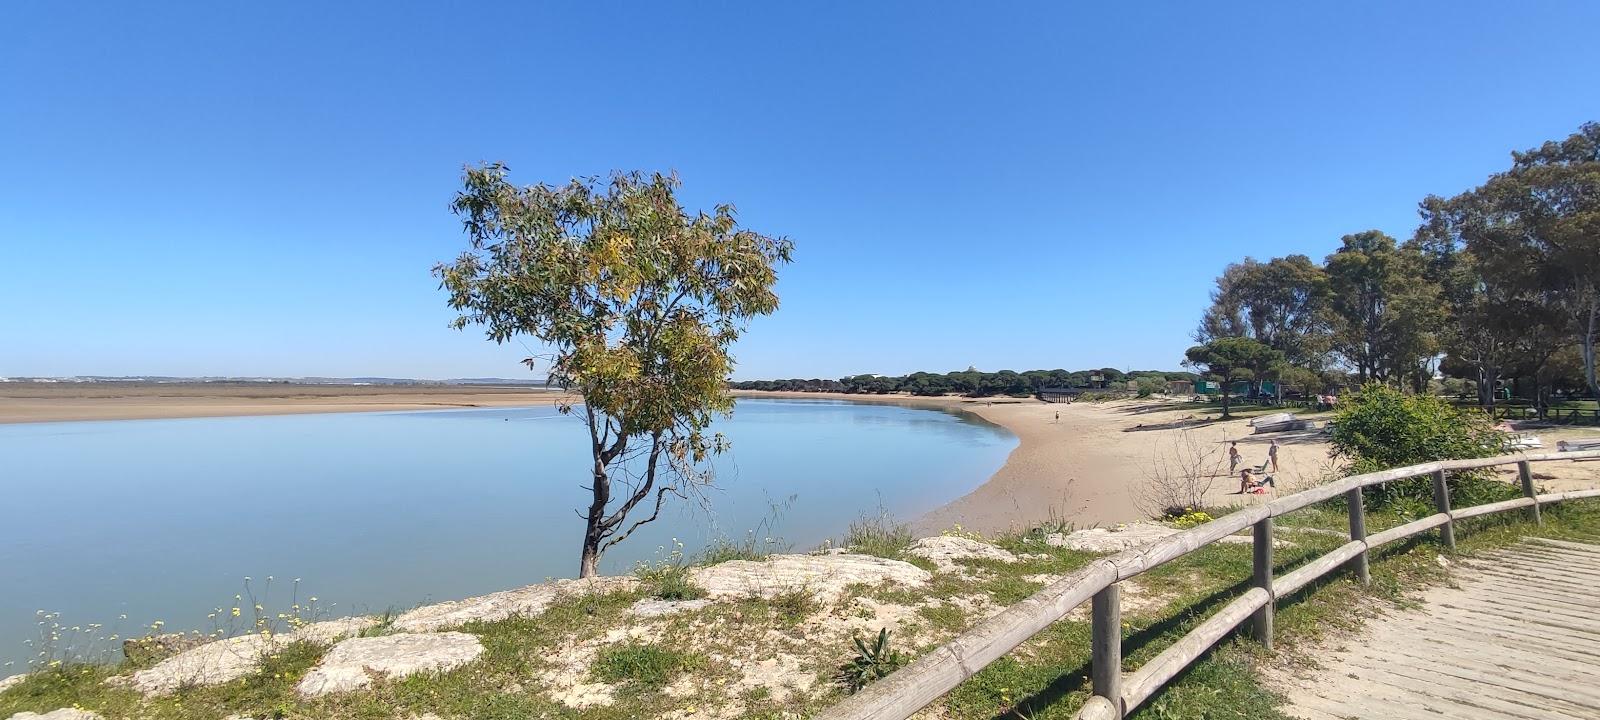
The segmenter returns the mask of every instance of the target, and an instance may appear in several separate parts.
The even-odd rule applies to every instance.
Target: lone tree
[[[459,316],[453,324],[457,329],[480,323],[497,343],[529,335],[550,348],[548,381],[581,393],[581,406],[561,405],[562,413],[581,412],[588,430],[593,463],[587,488],[592,494],[581,551],[580,577],[595,576],[602,553],[657,517],[667,497],[689,498],[712,480],[702,461],[726,448],[724,438],[704,432],[714,416],[733,409],[725,383],[733,363],[728,350],[752,316],[771,314],[778,306],[776,267],[791,260],[792,242],[740,228],[731,205],[718,205],[710,214],[685,212],[674,195],[680,184],[675,175],[614,172],[607,183],[598,178],[575,179],[565,185],[517,187],[508,182],[506,166],[493,164],[467,169],[451,210],[461,217],[471,245],[457,260],[434,267]]]
[[[1196,368],[1211,378],[1221,382],[1223,419],[1230,419],[1230,383],[1235,380],[1251,380],[1284,361],[1284,354],[1254,339],[1242,337],[1219,337],[1203,345],[1192,347],[1186,351],[1185,365]]]

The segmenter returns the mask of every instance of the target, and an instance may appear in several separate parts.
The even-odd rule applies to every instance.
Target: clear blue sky
[[[502,159],[520,182],[553,181],[617,169],[677,169],[689,204],[735,203],[747,226],[796,241],[796,262],[782,273],[779,314],[757,321],[737,349],[741,379],[977,368],[1177,367],[1214,277],[1228,261],[1300,252],[1321,259],[1343,234],[1373,227],[1406,238],[1423,195],[1456,193],[1508,164],[1508,151],[1566,135],[1600,114],[1600,2],[1528,2],[1174,4],[1066,3],[571,3],[119,3],[5,2],[0,19],[0,375],[136,374],[518,376],[525,351],[445,328],[451,315],[428,269],[465,245],[448,206],[463,164]]]

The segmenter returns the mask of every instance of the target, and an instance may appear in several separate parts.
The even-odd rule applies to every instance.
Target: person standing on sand
[[[1237,447],[1237,441],[1231,441],[1228,453],[1229,457],[1229,474],[1231,475],[1236,472],[1237,466],[1241,458],[1240,453]]]
[[[1279,445],[1275,439],[1271,441],[1268,452],[1270,462],[1273,473],[1277,473],[1279,470],[1278,455]]]
[[[1060,415],[1059,411],[1055,411],[1054,420],[1054,422],[1058,424],[1059,423]]]

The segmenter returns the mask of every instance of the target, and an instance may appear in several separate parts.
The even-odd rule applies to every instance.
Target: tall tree
[[[1438,352],[1438,340],[1432,335],[1444,308],[1437,289],[1426,281],[1422,254],[1400,248],[1392,237],[1375,230],[1343,236],[1341,248],[1326,259],[1333,349],[1356,371],[1358,380],[1400,381],[1409,375],[1432,375],[1428,360]]]
[[[1493,411],[1501,378],[1518,360],[1524,331],[1514,310],[1524,282],[1507,271],[1504,254],[1495,252],[1487,238],[1496,232],[1498,221],[1492,205],[1476,189],[1448,199],[1430,195],[1419,205],[1423,222],[1412,241],[1406,244],[1424,257],[1424,274],[1440,287],[1448,312],[1443,344],[1448,354],[1445,362],[1456,367],[1469,367],[1474,371],[1480,404]]]
[[[713,417],[733,409],[725,383],[732,366],[729,348],[750,318],[776,310],[776,267],[791,260],[792,243],[739,227],[731,206],[719,205],[710,213],[689,213],[677,203],[677,176],[616,173],[605,183],[596,178],[575,179],[564,185],[513,186],[502,164],[469,168],[451,209],[461,217],[471,247],[456,260],[434,268],[453,308],[462,313],[453,325],[483,324],[490,338],[501,343],[523,335],[536,338],[553,350],[547,370],[551,382],[579,391],[592,460],[579,577],[595,576],[602,553],[657,517],[667,497],[688,497],[712,479],[702,461],[725,448],[724,438],[705,434]]]
[[[1218,337],[1250,337],[1283,353],[1290,364],[1313,369],[1320,368],[1327,352],[1325,307],[1328,300],[1328,281],[1324,270],[1305,255],[1289,255],[1262,263],[1248,258],[1225,269],[1212,294],[1212,305],[1203,317],[1195,338],[1202,343]]]
[[[1585,379],[1591,393],[1600,396],[1600,384],[1597,380],[1596,346],[1600,339],[1600,123],[1589,122],[1565,140],[1548,142],[1530,151],[1513,153],[1513,168],[1490,179],[1482,191],[1494,198],[1504,213],[1514,216],[1521,231],[1518,251],[1534,254],[1547,272],[1538,273],[1542,289],[1550,292],[1551,306],[1567,317],[1583,358]]]
[[[1195,368],[1210,378],[1221,382],[1223,419],[1230,418],[1231,383],[1236,380],[1253,380],[1265,369],[1270,368],[1284,360],[1282,353],[1254,339],[1242,337],[1222,337],[1186,350],[1185,365]]]

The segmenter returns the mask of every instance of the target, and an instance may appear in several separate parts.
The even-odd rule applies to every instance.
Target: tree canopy
[[[1186,354],[1186,364],[1202,371],[1203,375],[1221,382],[1222,418],[1230,417],[1230,386],[1232,380],[1253,380],[1284,360],[1284,354],[1252,338],[1242,337],[1219,337],[1204,344],[1189,348]]]
[[[1352,384],[1376,381],[1421,392],[1431,390],[1438,373],[1464,380],[1477,391],[1481,403],[1492,407],[1503,384],[1531,380],[1534,401],[1542,415],[1556,387],[1600,395],[1596,377],[1596,346],[1600,339],[1600,123],[1587,123],[1570,137],[1511,155],[1511,166],[1455,197],[1427,196],[1419,206],[1421,222],[1412,238],[1402,243],[1376,229],[1347,235],[1320,266],[1301,255],[1263,261],[1247,258],[1224,268],[1194,336],[1204,344],[1227,336],[1253,339],[1284,354],[1283,362],[1270,371],[1273,378],[1306,384],[1321,376],[1323,385],[1346,384],[1327,371],[1348,372]]]
[[[503,343],[522,336],[535,338],[550,349],[547,371],[551,383],[578,391],[593,461],[579,576],[595,575],[601,553],[656,517],[667,497],[687,497],[710,479],[699,463],[725,446],[722,438],[704,434],[714,416],[733,408],[724,383],[733,366],[728,348],[751,318],[777,309],[776,268],[791,259],[792,243],[739,227],[732,206],[719,204],[712,212],[689,213],[677,203],[677,176],[618,172],[603,182],[597,178],[575,179],[565,185],[514,186],[502,164],[468,168],[451,210],[461,217],[471,246],[454,261],[434,268],[458,316],[454,326],[482,325],[491,339]],[[541,358],[527,359],[531,369]]]

